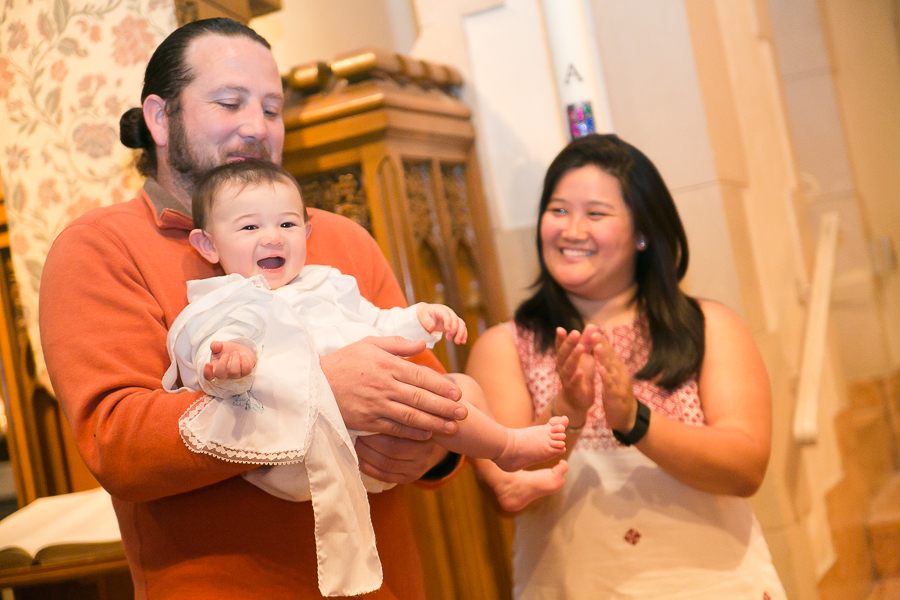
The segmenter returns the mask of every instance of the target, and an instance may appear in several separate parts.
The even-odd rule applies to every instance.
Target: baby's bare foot
[[[501,508],[508,512],[516,512],[524,508],[536,499],[549,495],[559,490],[564,482],[563,475],[567,472],[568,466],[566,460],[561,460],[558,464],[551,468],[528,471],[524,470],[513,473],[507,473],[499,482],[494,485],[494,490]]]
[[[503,452],[494,462],[502,469],[508,472],[514,472],[535,464],[543,462],[561,454],[565,451],[566,427],[568,423],[568,418],[564,416],[551,418],[547,424],[518,429],[510,429],[507,445]]]

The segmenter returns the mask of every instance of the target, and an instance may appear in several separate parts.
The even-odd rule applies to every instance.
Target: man
[[[127,146],[145,149],[137,166],[148,178],[139,199],[93,211],[72,223],[53,244],[44,268],[40,301],[41,333],[51,380],[87,465],[113,498],[138,598],[318,598],[312,509],[309,503],[289,503],[265,494],[236,475],[250,467],[190,451],[182,440],[176,424],[202,394],[194,392],[167,394],[160,383],[169,362],[165,343],[167,328],[186,305],[185,281],[221,274],[192,250],[189,243],[191,195],[204,170],[230,160],[259,157],[280,161],[284,136],[282,82],[267,42],[247,27],[226,19],[212,19],[180,27],[158,47],[146,69],[141,108],[123,114],[120,136]],[[436,372],[400,358],[418,355],[424,346],[397,338],[369,338],[320,359],[348,428],[378,432],[357,442],[361,471],[386,482],[413,482],[439,463],[449,472],[457,462],[429,440],[431,432],[452,432],[465,414],[457,388]],[[328,264],[358,278],[363,295],[384,308],[404,302],[400,290],[375,242],[362,229],[330,213],[312,211],[308,263]],[[401,488],[369,497],[385,582],[374,598],[423,598],[422,572],[414,547]],[[421,360],[439,369],[432,355]]]

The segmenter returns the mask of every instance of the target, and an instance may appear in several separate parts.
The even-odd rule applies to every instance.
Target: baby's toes
[[[564,416],[557,416],[551,417],[548,423],[550,426],[552,432],[564,431],[567,426],[569,421],[568,417],[563,415]]]

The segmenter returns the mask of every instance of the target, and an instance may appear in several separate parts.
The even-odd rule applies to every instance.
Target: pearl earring
[[[647,242],[644,236],[640,236],[637,242],[636,246],[637,250],[641,251],[645,250],[647,246]]]

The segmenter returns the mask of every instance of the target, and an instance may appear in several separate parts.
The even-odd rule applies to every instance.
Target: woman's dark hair
[[[198,184],[192,199],[192,215],[195,228],[206,229],[208,220],[218,196],[224,187],[229,184],[238,185],[242,189],[248,186],[267,184],[273,185],[279,182],[293,185],[300,194],[302,200],[302,191],[298,182],[290,173],[281,166],[263,159],[250,158],[245,160],[225,163],[211,169],[204,174]],[[309,219],[304,201],[303,219],[308,223]]]
[[[166,114],[173,117],[180,109],[180,94],[192,82],[196,75],[187,63],[186,56],[191,42],[200,37],[208,35],[218,35],[231,37],[242,36],[257,42],[271,50],[270,44],[252,29],[245,25],[228,18],[212,18],[189,23],[175,30],[156,48],[146,68],[141,98],[141,104],[149,95],[156,94],[166,101]],[[120,120],[120,140],[126,147],[143,150],[136,163],[137,171],[145,177],[155,177],[157,173],[157,163],[156,146],[144,119],[142,108],[136,107],[125,111]]]
[[[534,332],[537,351],[546,352],[554,349],[555,331],[558,326],[568,330],[583,330],[585,322],[566,292],[552,277],[547,268],[543,254],[540,227],[546,209],[561,178],[573,169],[593,165],[619,180],[625,203],[631,213],[635,234],[643,235],[647,243],[646,249],[637,253],[635,268],[636,291],[634,300],[639,310],[646,314],[652,346],[646,365],[634,376],[638,379],[655,380],[662,388],[673,389],[699,371],[705,350],[704,316],[697,302],[683,293],[678,286],[687,271],[689,254],[686,235],[672,197],[656,167],[641,151],[614,135],[592,134],[575,140],[562,150],[547,169],[540,201],[537,239],[540,273],[533,287],[536,293],[520,305],[515,314],[515,322]]]

